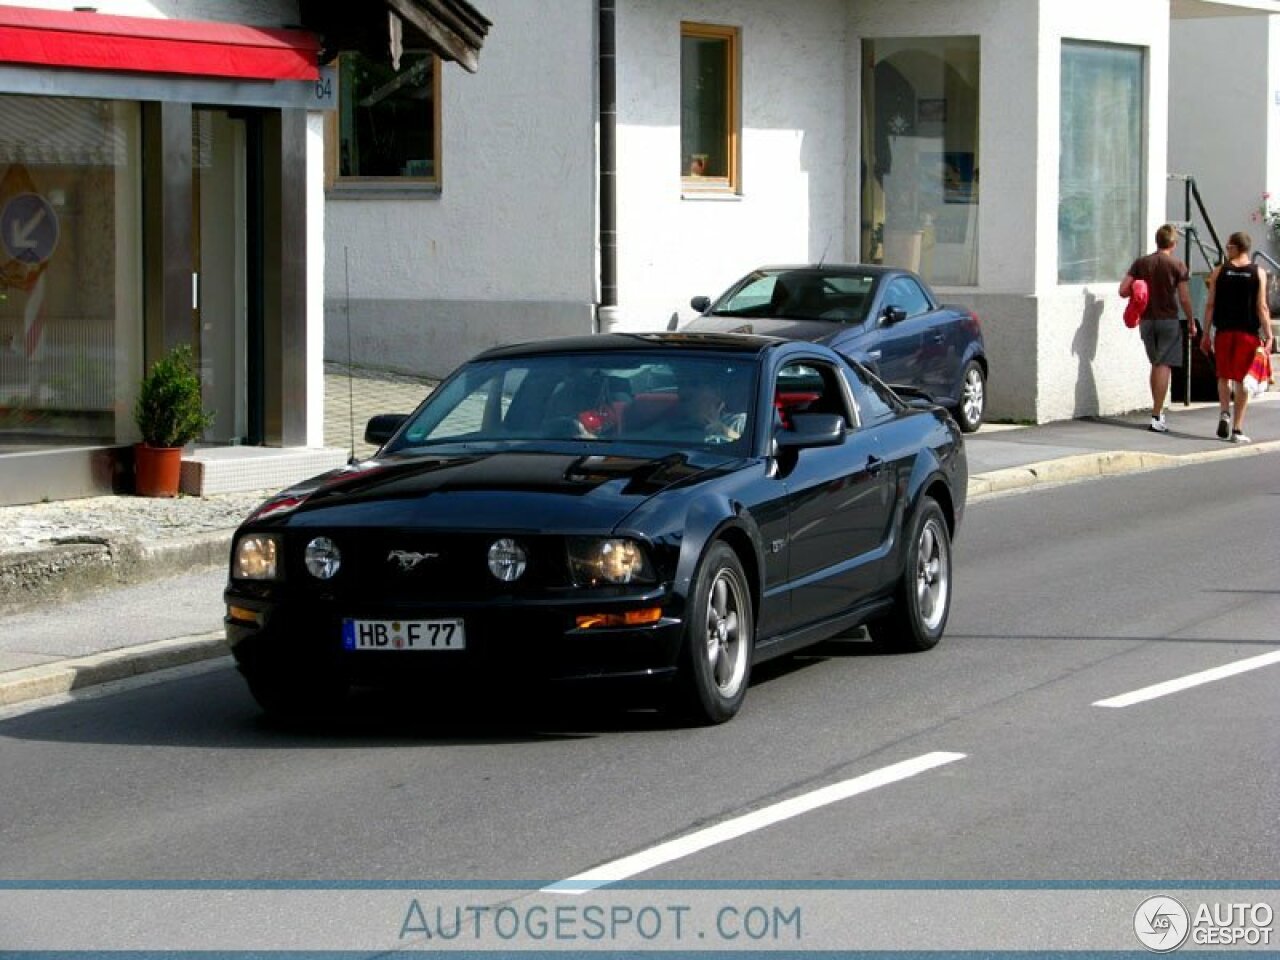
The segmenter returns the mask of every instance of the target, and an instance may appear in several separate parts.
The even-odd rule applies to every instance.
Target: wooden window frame
[[[682,22],[680,26],[681,48],[685,38],[711,39],[726,41],[728,54],[726,85],[726,128],[728,132],[725,145],[729,173],[724,177],[690,176],[684,166],[685,158],[681,156],[682,180],[682,192],[690,194],[739,194],[741,189],[740,170],[740,85],[741,65],[740,58],[741,42],[740,27],[694,22]]]
[[[345,176],[339,174],[340,127],[341,103],[338,109],[328,111],[325,118],[325,184],[327,190],[365,190],[371,192],[382,190],[439,190],[443,172],[441,124],[442,110],[441,82],[443,74],[441,57],[428,50],[404,50],[406,54],[429,54],[432,58],[432,84],[433,140],[432,144],[434,173],[431,177]],[[340,99],[342,95],[340,79],[335,79],[338,86],[336,96]],[[347,52],[339,53],[337,77],[341,76],[340,59]]]

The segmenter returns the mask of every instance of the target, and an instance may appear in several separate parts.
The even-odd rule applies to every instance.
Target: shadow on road
[[[537,743],[593,738],[600,734],[695,729],[700,725],[681,712],[667,708],[669,689],[620,694],[616,689],[546,688],[512,691],[484,685],[443,690],[356,690],[333,716],[305,723],[279,721],[262,714],[235,669],[228,666],[188,675],[154,678],[154,682],[125,688],[93,688],[65,701],[0,720],[0,736],[15,740],[220,749],[374,749],[468,745]],[[829,640],[801,652],[759,665],[753,670],[752,687],[757,688],[832,659],[876,655],[876,648],[856,634]]]

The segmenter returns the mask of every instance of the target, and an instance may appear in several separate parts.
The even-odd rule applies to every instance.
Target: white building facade
[[[436,89],[436,151],[428,177],[360,177],[331,166],[327,182],[326,358],[438,376],[489,344],[606,329],[654,330],[691,315],[690,297],[716,293],[756,265],[784,262],[891,262],[918,268],[944,300],[972,307],[982,319],[991,363],[990,418],[1042,421],[1136,409],[1148,403],[1146,361],[1139,339],[1123,326],[1116,287],[1133,258],[1150,250],[1155,229],[1169,217],[1166,183],[1194,106],[1171,88],[1171,45],[1209,25],[1254,22],[1274,34],[1273,0],[909,0],[538,0],[486,0],[484,12],[495,23],[476,77],[441,77]],[[1264,76],[1251,86],[1265,100],[1248,108],[1256,123],[1273,130],[1278,115]],[[1262,184],[1277,182],[1259,131],[1256,135]]]

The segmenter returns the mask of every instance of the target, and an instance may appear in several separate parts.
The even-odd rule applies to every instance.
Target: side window
[[[737,87],[739,38],[735,27],[682,22],[680,70],[681,177],[684,191],[703,191],[736,192],[739,186],[738,165],[739,124]]]
[[[440,163],[439,122],[439,59],[429,52],[405,50],[397,66],[356,52],[342,52],[338,65],[338,108],[327,138],[331,148],[327,161],[330,184],[343,187],[377,182],[438,184]]]
[[[795,413],[835,413],[841,416],[849,428],[855,426],[856,422],[841,386],[841,379],[835,368],[823,361],[806,361],[788,365],[778,372],[774,394],[774,403],[777,422],[785,428],[790,428]]]
[[[846,372],[846,379],[864,425],[873,424],[893,416],[897,408],[887,389],[875,379],[865,375],[857,368],[849,367]]]
[[[904,309],[909,317],[913,317],[925,314],[931,310],[932,306],[928,298],[918,284],[912,279],[908,277],[898,277],[892,281],[886,293],[885,302],[886,306],[895,306]]]

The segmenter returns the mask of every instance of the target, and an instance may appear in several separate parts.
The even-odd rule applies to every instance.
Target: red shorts
[[[1220,330],[1215,332],[1213,344],[1216,374],[1219,379],[1241,381],[1248,373],[1257,349],[1261,343],[1260,338],[1254,334],[1232,330]]]

